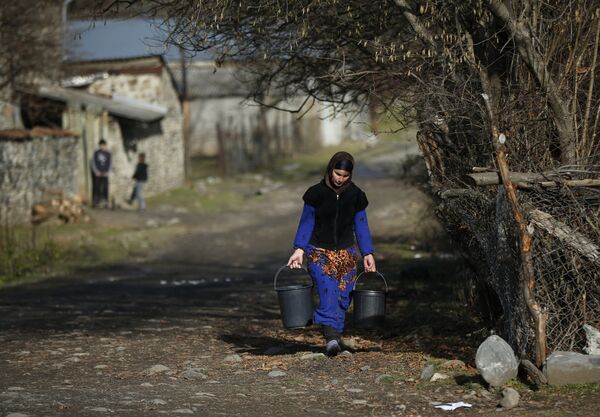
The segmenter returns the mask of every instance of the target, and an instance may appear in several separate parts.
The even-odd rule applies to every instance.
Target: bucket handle
[[[368,273],[374,273],[378,275],[383,281],[385,285],[385,290],[386,294],[388,291],[388,287],[387,282],[384,276],[378,271],[371,272],[363,271],[357,276],[357,277],[355,281],[355,289],[359,279],[363,274]]]
[[[275,290],[277,290],[277,286],[276,285],[278,277],[283,270],[287,268],[292,269],[287,266],[289,265],[282,265],[277,271],[274,277],[274,279],[273,286]],[[302,271],[303,269],[307,274],[308,272],[307,268],[303,265],[301,267]]]

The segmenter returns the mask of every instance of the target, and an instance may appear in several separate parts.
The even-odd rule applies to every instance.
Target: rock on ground
[[[202,368],[190,368],[186,370],[185,370],[182,375],[183,378],[188,380],[207,379],[207,376],[202,372],[206,371]]]
[[[308,353],[303,355],[299,358],[302,360],[318,360],[325,359],[327,358],[325,354],[321,353]]]
[[[143,371],[143,374],[147,376],[151,376],[153,375],[162,373],[170,370],[171,369],[161,364],[157,364]]]
[[[228,355],[222,360],[225,362],[240,362],[244,360],[237,354],[230,354],[232,355]]]
[[[509,387],[502,391],[502,398],[499,404],[503,409],[509,409],[513,408],[518,405],[520,397],[519,393],[514,389]]]
[[[582,384],[600,381],[600,355],[586,355],[574,352],[554,351],[547,359],[544,368],[544,373],[548,379],[548,383],[553,385]]]
[[[378,383],[389,383],[393,382],[393,376],[388,374],[383,374],[376,377],[375,382]]]
[[[517,376],[519,363],[510,345],[497,335],[492,335],[485,340],[479,347],[476,354],[476,365],[482,376],[491,386],[498,387],[502,385],[511,379]]]
[[[584,324],[583,328],[586,334],[586,346],[584,349],[585,352],[591,355],[600,355],[600,331],[594,327],[590,325]]]
[[[425,380],[430,380],[433,376],[435,372],[435,366],[432,364],[425,366],[422,371],[420,377],[420,379]]]
[[[431,382],[435,382],[439,380],[441,380],[448,379],[449,377],[448,375],[441,373],[434,373],[432,377],[430,379]]]

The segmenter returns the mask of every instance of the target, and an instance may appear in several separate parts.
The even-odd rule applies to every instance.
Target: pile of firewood
[[[85,202],[81,196],[77,195],[70,197],[64,197],[62,191],[51,191],[44,192],[42,200],[32,206],[31,215],[31,224],[39,224],[54,218],[58,219],[64,223],[86,223],[90,221],[90,217],[86,213],[84,207]]]

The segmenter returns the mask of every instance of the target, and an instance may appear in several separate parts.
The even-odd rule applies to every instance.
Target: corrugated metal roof
[[[143,54],[141,55],[137,54],[135,55],[109,56],[101,58],[83,59],[74,59],[63,62],[67,65],[100,63],[117,62],[128,62],[159,59],[164,62],[164,58],[163,54]]]
[[[166,115],[168,110],[166,106],[154,104],[143,101],[122,96],[113,95],[111,98],[99,96],[76,90],[68,89],[56,86],[41,86],[37,91],[39,96],[68,103],[78,105],[94,106],[105,110],[114,115],[126,118],[145,122],[149,122],[161,119]]]
[[[87,75],[78,75],[65,79],[61,81],[61,85],[68,88],[77,87],[81,87],[89,85],[98,80],[103,80],[108,78],[109,76],[108,72],[103,72],[99,73],[95,73]]]
[[[63,63],[62,69],[67,76],[74,77],[102,73],[106,72],[110,75],[115,74],[149,74],[162,75],[163,69],[167,71],[173,89],[178,92],[178,88],[172,72],[163,55],[153,55],[133,56],[118,58],[72,61],[67,61]]]
[[[69,74],[75,72],[78,76],[83,68],[93,72],[100,72],[110,70],[117,70],[131,68],[142,68],[158,66],[166,66],[166,62],[163,56],[159,54],[150,54],[148,55],[140,55],[102,58],[96,59],[70,60],[63,62],[63,70]]]

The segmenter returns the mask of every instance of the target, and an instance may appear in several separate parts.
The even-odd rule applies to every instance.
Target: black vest
[[[339,195],[326,185],[324,179],[321,182],[309,188],[303,196],[304,202],[315,209],[315,223],[312,235],[309,243],[315,247],[338,250],[348,248],[355,244],[354,231],[354,219],[356,213],[365,209],[369,203],[365,194],[356,184],[350,183]]]

